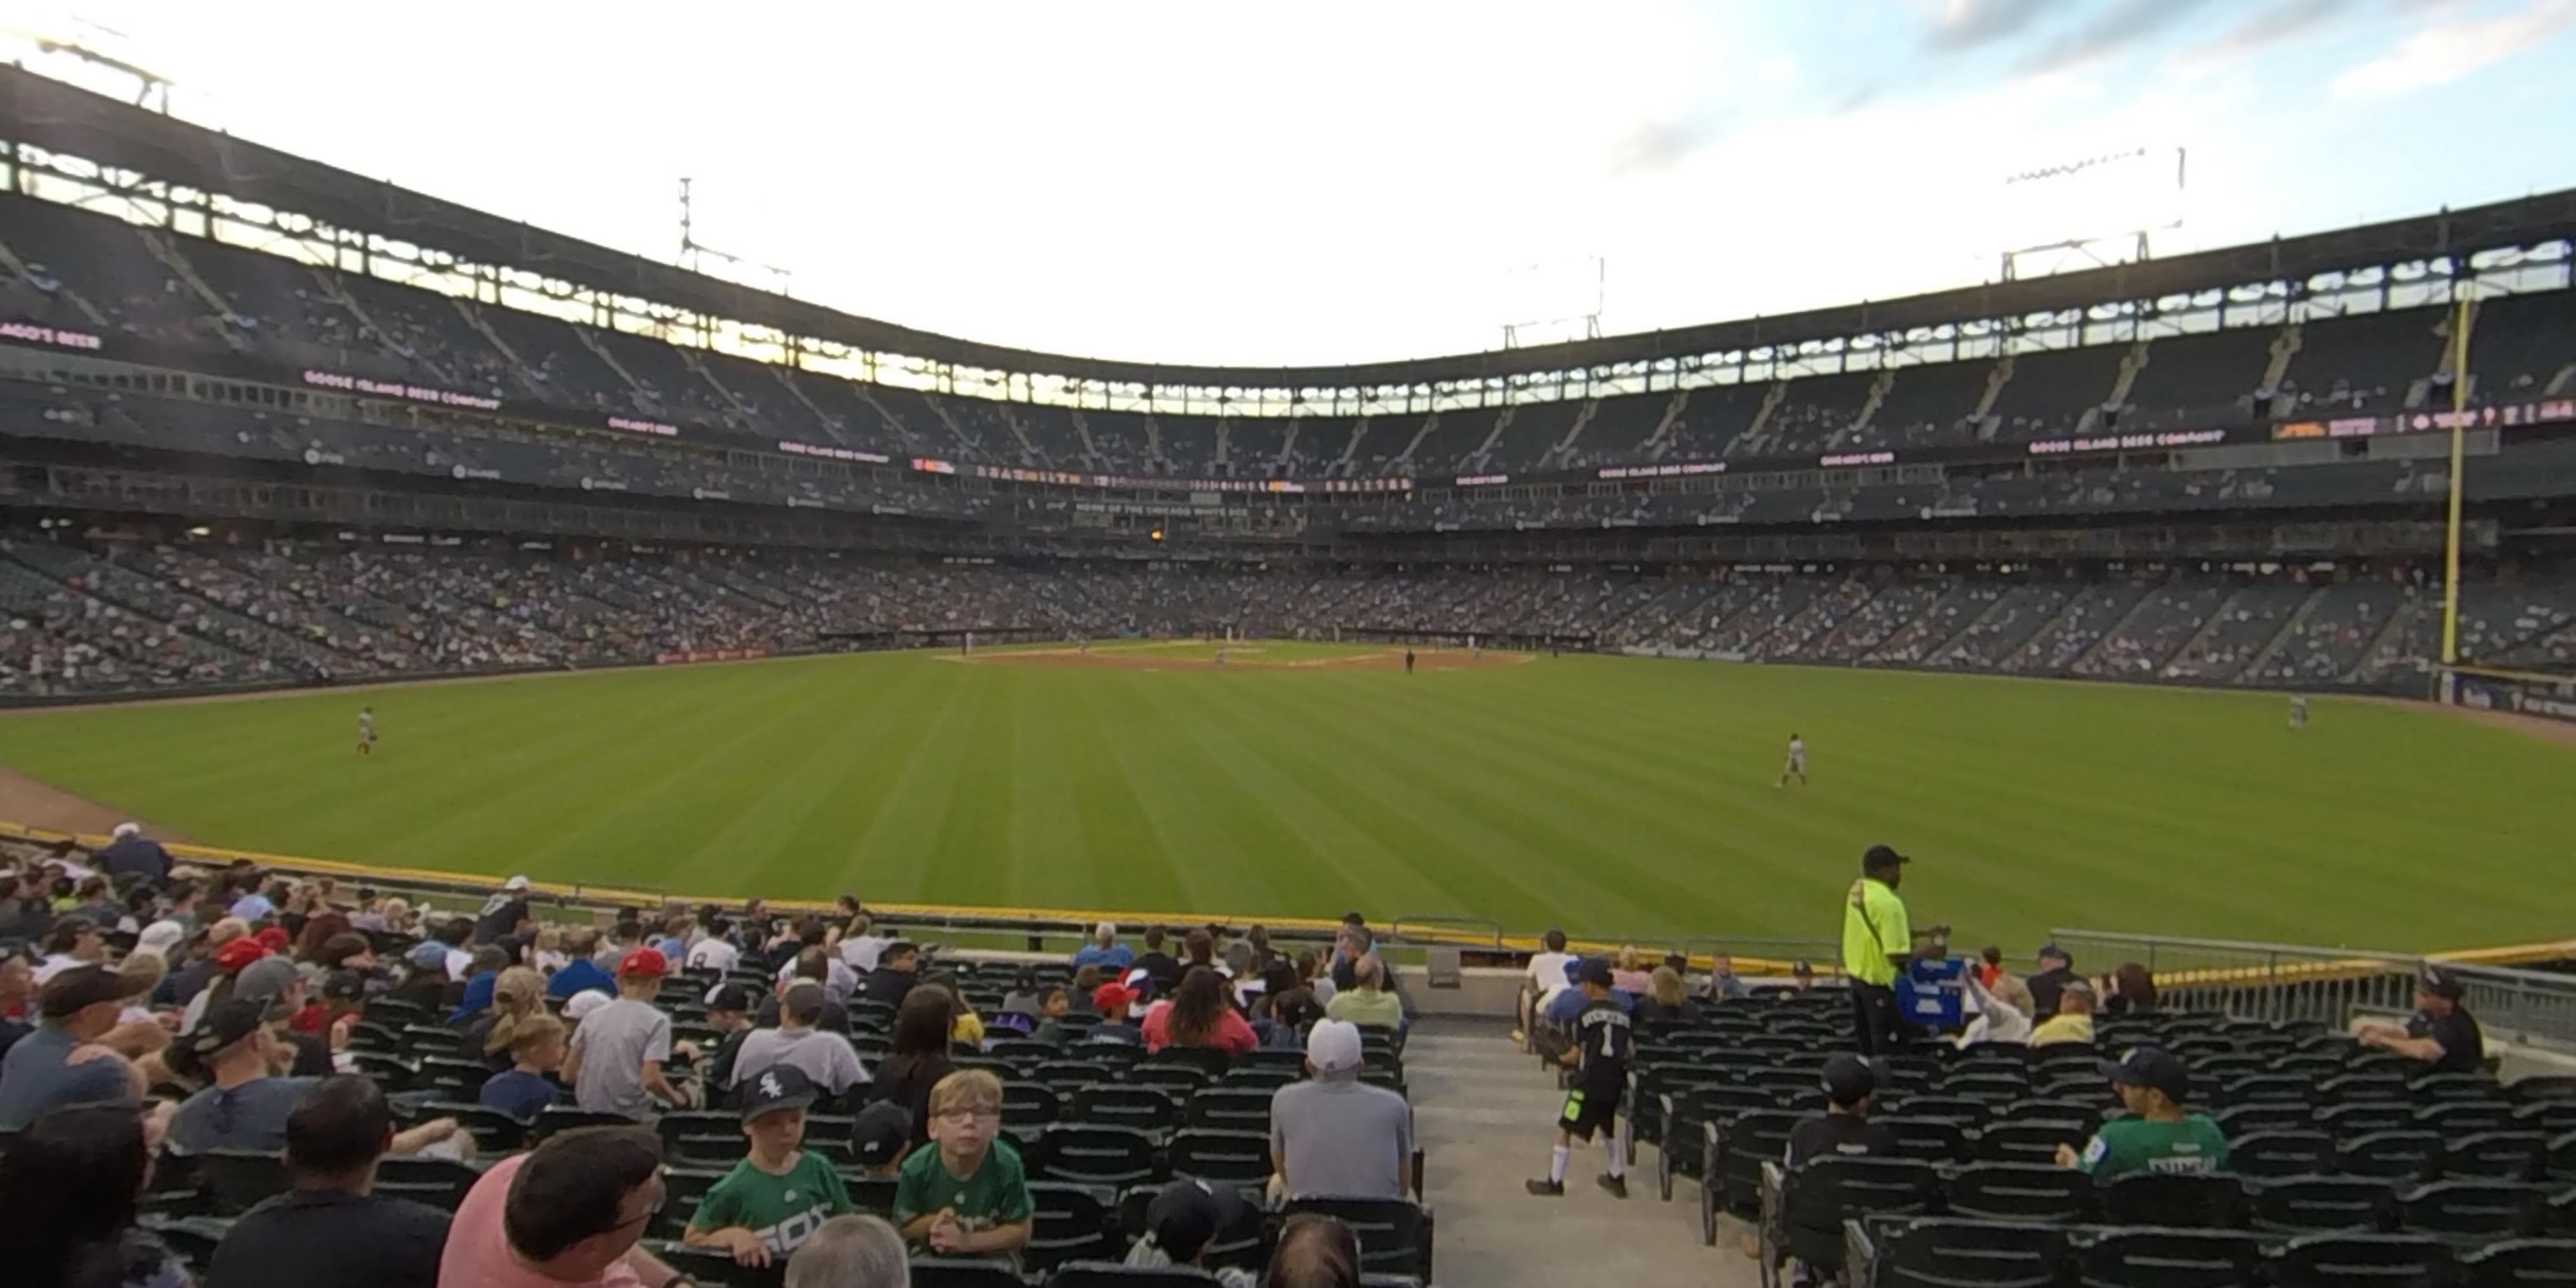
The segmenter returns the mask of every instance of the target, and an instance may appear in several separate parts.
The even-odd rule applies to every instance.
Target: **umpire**
[[[1862,876],[1852,884],[1845,901],[1842,937],[1842,961],[1853,999],[1860,1051],[1867,1056],[1892,1053],[1900,1039],[1901,1023],[1894,985],[1898,972],[1912,960],[1913,936],[1906,907],[1895,891],[1910,859],[1886,845],[1874,845],[1862,857]]]

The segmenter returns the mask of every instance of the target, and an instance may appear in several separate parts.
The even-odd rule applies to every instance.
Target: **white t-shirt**
[[[1529,964],[1527,974],[1538,993],[1542,1004],[1569,986],[1567,968],[1580,960],[1571,953],[1541,951],[1533,956]]]
[[[841,944],[841,954],[845,963],[859,973],[873,972],[879,966],[884,948],[891,941],[887,938],[871,935],[863,935],[844,939]]]
[[[66,954],[52,954],[47,956],[33,970],[33,981],[40,986],[66,969],[91,964]]]
[[[685,965],[691,969],[713,969],[719,972],[730,972],[739,961],[740,951],[729,941],[717,938],[707,938],[701,940],[690,948],[685,956]]]
[[[826,958],[827,973],[823,984],[829,1001],[840,1002],[857,990],[860,981],[858,973],[842,960]],[[792,958],[781,966],[776,976],[778,983],[784,985],[792,981],[795,976],[797,961]]]
[[[451,981],[465,981],[470,979],[473,959],[473,954],[464,950],[452,948],[446,953],[446,968]]]

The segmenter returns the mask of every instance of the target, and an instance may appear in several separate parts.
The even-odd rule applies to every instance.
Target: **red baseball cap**
[[[1101,984],[1093,993],[1093,1004],[1096,1011],[1104,1015],[1113,1009],[1127,1005],[1135,1001],[1140,994],[1116,982]]]
[[[227,974],[237,973],[244,967],[269,955],[269,948],[254,938],[237,938],[225,944],[216,951],[214,961],[218,970]]]
[[[616,973],[618,976],[659,977],[668,974],[668,962],[657,949],[650,947],[637,947],[621,957]]]
[[[291,947],[291,939],[284,927],[270,926],[258,932],[254,938],[272,953],[284,953]]]

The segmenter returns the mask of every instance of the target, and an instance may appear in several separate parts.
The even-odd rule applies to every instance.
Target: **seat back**
[[[2524,1182],[2540,1180],[2548,1153],[2548,1140],[2535,1131],[2490,1131],[2473,1133],[2448,1140],[2441,1164],[2444,1177],[2484,1179]]]
[[[2181,1228],[2227,1228],[2239,1224],[2243,1206],[2243,1184],[2237,1177],[2224,1175],[2138,1173],[2119,1177],[2096,1187],[2101,1211],[2105,1221],[2122,1224]]]
[[[2337,1151],[2332,1137],[2317,1131],[2259,1131],[2232,1140],[2228,1152],[2229,1171],[2250,1178],[2267,1178],[2327,1174],[2336,1170]]]
[[[2072,1224],[2083,1219],[2091,1207],[2093,1189],[2090,1178],[2079,1170],[2048,1164],[1988,1163],[1966,1165],[1951,1172],[1944,1187],[1945,1210],[1956,1216],[1983,1220]]]
[[[2371,1176],[2395,1182],[2428,1179],[2439,1173],[2443,1150],[2442,1137],[2427,1131],[2406,1130],[2373,1132],[2345,1139],[2338,1153],[2342,1172]]]
[[[1932,1164],[1914,1159],[1831,1156],[1816,1159],[1791,1171],[1784,1181],[1781,1207],[1790,1253],[1809,1266],[1831,1275],[1840,1272],[1844,1258],[1843,1220],[1874,1215],[1916,1215],[1930,1210],[1939,1199],[1940,1177]]]
[[[975,1258],[914,1257],[909,1264],[910,1288],[1027,1288],[1027,1283],[1018,1272],[1003,1261]]]
[[[1171,1266],[1147,1268],[1130,1267],[1112,1259],[1069,1262],[1059,1266],[1045,1282],[1045,1288],[1209,1288],[1215,1281],[1210,1272],[1189,1266]]]
[[[2069,1250],[2066,1232],[2049,1226],[1948,1219],[1917,1219],[1880,1225],[1875,1280],[1877,1288],[2053,1288],[2060,1280]]]
[[[1118,1125],[1151,1131],[1169,1129],[1179,1122],[1179,1103],[1165,1088],[1095,1082],[1079,1087],[1066,1101],[1062,1115],[1068,1122]]]
[[[2243,1288],[2259,1282],[2260,1246],[2250,1235],[2216,1231],[2156,1229],[2130,1229],[2109,1231],[2080,1245],[2076,1257],[2085,1288]]]
[[[2248,1209],[2255,1228],[2276,1231],[2386,1231],[2394,1228],[2399,1214],[2395,1190],[2387,1181],[2359,1176],[2308,1176],[2254,1182],[2248,1186]]]
[[[412,1200],[453,1213],[482,1174],[472,1165],[453,1159],[388,1156],[380,1159],[373,1188],[375,1194]]]
[[[2416,1235],[2335,1233],[2303,1236],[2289,1241],[2270,1258],[2267,1275],[2274,1288],[2447,1288],[2453,1268],[2450,1248],[2438,1239]]]
[[[1140,1183],[1155,1174],[1153,1139],[1141,1129],[1125,1126],[1075,1123],[1056,1125],[1045,1130],[1038,1143],[1039,1164],[1032,1174],[1049,1179],[1088,1184],[1120,1186]]]
[[[2459,1258],[2461,1288],[2540,1288],[2544,1286],[2576,1284],[2576,1238],[2502,1239]]]
[[[1212,1086],[1200,1089],[1190,1097],[1184,1111],[1184,1120],[1189,1127],[1244,1131],[1268,1132],[1274,1090],[1228,1086]]]
[[[1121,1251],[1113,1214],[1114,1190],[1060,1182],[1032,1181],[1028,1186],[1034,1207],[1032,1236],[1022,1255],[1023,1263],[1033,1270],[1045,1270],[1065,1262],[1113,1257]]]
[[[1168,1143],[1168,1160],[1173,1178],[1187,1177],[1242,1187],[1264,1185],[1272,1171],[1267,1132],[1188,1128],[1174,1134]]]
[[[1901,1114],[1872,1118],[1875,1122],[1895,1133],[1900,1157],[1938,1164],[1962,1161],[1968,1156],[1968,1129],[1954,1119]]]
[[[1976,1133],[1968,1148],[1972,1157],[1981,1161],[2001,1163],[2022,1163],[2054,1166],[2059,1145],[2080,1149],[2091,1129],[2077,1119],[2052,1117],[2034,1118],[2017,1116],[2013,1119],[1988,1123]]]
[[[2403,1193],[2399,1200],[2405,1228],[2457,1240],[2483,1241],[2539,1235],[2546,1221],[2548,1194],[2536,1186],[2485,1180],[2438,1181]]]
[[[1286,1218],[1308,1213],[1335,1217],[1352,1228],[1360,1244],[1363,1270],[1372,1273],[1406,1275],[1429,1281],[1432,1262],[1429,1212],[1409,1200],[1311,1196],[1290,1200],[1282,1210]]]
[[[237,1216],[266,1199],[285,1192],[290,1186],[279,1154],[247,1150],[218,1149],[195,1154],[198,1173],[215,1216]]]

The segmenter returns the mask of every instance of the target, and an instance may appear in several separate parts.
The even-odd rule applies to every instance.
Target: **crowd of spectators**
[[[23,531],[0,541],[0,686],[36,697],[639,661],[670,653],[765,652],[965,640],[1213,636],[1323,639],[1414,638],[1500,647],[1633,649],[1805,661],[2190,682],[2382,687],[2418,675],[2435,641],[2427,570],[2399,565],[2325,577],[2308,572],[1989,576],[1880,573],[1647,577],[1594,572],[1382,575],[1193,567],[941,565],[749,551],[576,559],[496,546],[434,548],[282,541],[257,545],[73,543]],[[2576,661],[2576,577],[2541,563],[2470,582],[2462,600],[2462,654],[2494,664],[2553,670]]]
[[[1196,1266],[1259,1205],[1311,1195],[1410,1202],[1417,1189],[1409,1102],[1381,1084],[1367,1044],[1401,1042],[1403,1019],[1366,923],[1353,914],[1329,948],[1291,958],[1258,926],[1240,937],[1206,928],[1152,930],[1139,957],[1105,924],[1077,967],[1019,964],[1002,992],[990,972],[939,960],[846,896],[832,915],[779,916],[763,904],[631,910],[607,928],[545,925],[542,894],[520,877],[453,911],[438,911],[331,878],[286,879],[248,865],[189,867],[130,825],[97,849],[15,847],[0,881],[0,1223],[33,1283],[221,1288],[293,1280],[319,1288],[560,1282],[670,1284],[696,1251],[785,1270],[787,1284],[901,1286],[908,1256],[1017,1261],[1036,1227],[1034,1131],[1007,1109],[1001,1061],[1101,1045],[1205,1051],[1211,1073],[1262,1048],[1303,1054],[1309,1078],[1250,1082],[1271,1097],[1268,1187],[1178,1177],[1151,1201],[1128,1265]],[[661,1223],[674,1123],[696,1132],[716,1113],[739,1125],[732,1165]],[[1274,1257],[1314,1256],[1310,1219],[1290,1219]],[[1325,1017],[1314,992],[1338,974],[1346,1018]],[[1277,1280],[1228,1261],[1221,1275],[1237,1286]]]

